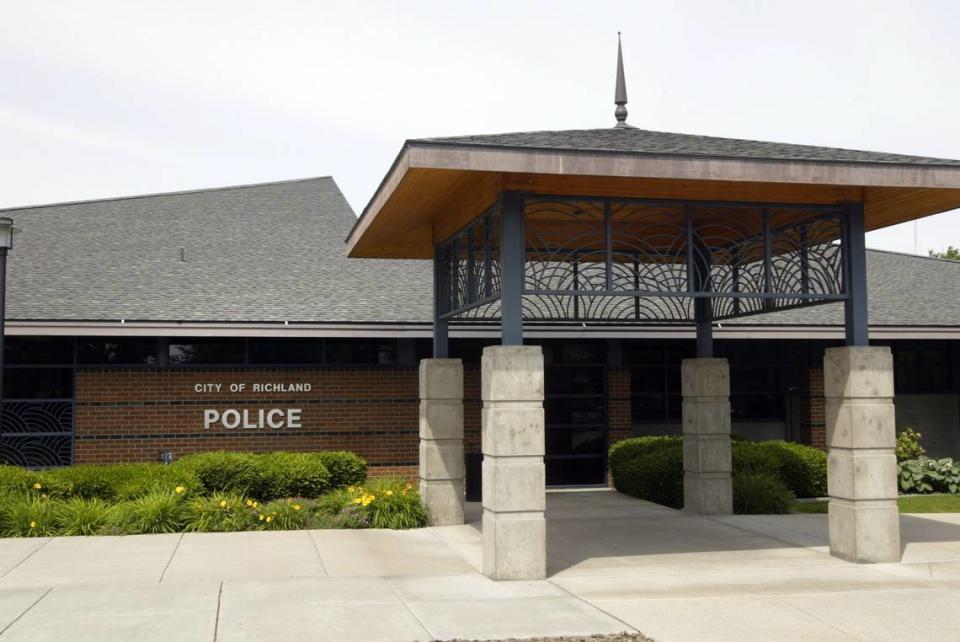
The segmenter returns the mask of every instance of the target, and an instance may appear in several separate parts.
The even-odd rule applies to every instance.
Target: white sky
[[[0,0],[0,207],[328,175],[333,175],[356,211],[360,212],[407,137],[612,126],[616,30],[623,30],[631,125],[650,129],[960,158],[960,1],[655,2],[582,0],[539,2],[355,2],[111,0]],[[960,211],[920,221],[918,252],[960,245]],[[871,234],[869,246],[913,252],[914,226],[909,224]]]

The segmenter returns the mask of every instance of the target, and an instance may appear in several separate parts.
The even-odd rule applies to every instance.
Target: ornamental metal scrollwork
[[[541,322],[691,322],[694,318],[694,300],[708,298],[711,319],[723,320],[846,299],[843,270],[844,207],[825,205],[788,205],[670,200],[527,196],[524,202],[525,255],[523,293],[523,319]],[[499,261],[488,262],[499,241],[499,209],[493,208],[438,249],[442,317],[464,321],[492,321],[499,318]],[[495,271],[496,287],[484,287],[485,270]]]
[[[72,459],[74,403],[67,401],[38,401],[36,402],[7,402],[3,404],[3,422],[0,437],[0,463],[29,467],[51,467],[69,465]]]

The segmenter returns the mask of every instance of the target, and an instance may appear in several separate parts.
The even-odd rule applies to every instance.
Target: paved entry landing
[[[549,577],[547,581],[495,583],[480,574],[479,505],[468,505],[468,525],[405,531],[316,531],[0,540],[0,640],[24,640],[387,640],[480,639],[640,631],[657,640],[851,640],[960,639],[960,515],[902,516],[905,564],[858,566],[828,556],[825,515],[698,517],[606,491],[549,492],[547,505]]]

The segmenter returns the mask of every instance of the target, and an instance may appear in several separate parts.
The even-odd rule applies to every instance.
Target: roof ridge
[[[960,261],[934,256],[925,255],[893,250],[877,248],[867,248],[867,252],[874,252],[888,254],[910,258],[950,263],[956,265],[960,265]]]
[[[206,188],[199,188],[166,192],[157,192],[144,194],[87,199],[21,206],[17,206],[0,208],[0,212],[7,212],[76,205],[127,200],[132,200],[213,192],[235,190],[312,181],[324,180],[328,179],[335,182],[332,175],[325,175],[295,179],[291,179]]]

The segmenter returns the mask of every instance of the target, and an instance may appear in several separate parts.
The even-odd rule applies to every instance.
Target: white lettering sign
[[[203,410],[204,422],[204,429],[208,430],[214,427],[221,427],[228,430],[243,429],[275,429],[290,428],[297,429],[302,427],[302,409],[298,408],[281,409],[277,408],[267,409],[262,408],[258,409],[228,409],[221,411],[214,409],[207,409]]]

